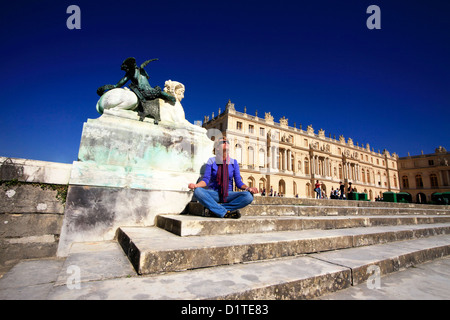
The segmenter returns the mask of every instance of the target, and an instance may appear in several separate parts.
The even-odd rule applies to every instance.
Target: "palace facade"
[[[402,191],[407,192],[412,195],[412,201],[418,203],[427,203],[433,200],[432,195],[436,193],[450,192],[450,153],[443,147],[437,147],[434,154],[424,154],[413,156],[402,157],[398,159],[399,169],[399,174]]]
[[[225,135],[231,143],[230,149],[231,157],[237,159],[240,165],[242,180],[249,186],[258,187],[261,191],[265,188],[267,193],[271,188],[284,196],[293,197],[311,198],[315,197],[314,186],[317,180],[321,185],[325,195],[329,198],[332,190],[339,189],[340,182],[344,183],[346,188],[352,183],[357,192],[367,194],[370,201],[388,191],[400,192],[399,176],[397,164],[398,157],[395,153],[391,154],[386,150],[381,153],[370,149],[369,143],[364,146],[355,145],[352,139],[341,136],[337,139],[325,136],[325,131],[321,129],[316,133],[311,125],[305,130],[288,125],[288,119],[282,118],[276,123],[271,113],[265,113],[264,117],[258,117],[257,113],[253,115],[236,111],[233,103],[229,100],[223,112],[219,109],[218,116],[205,117],[203,127],[207,129],[210,136]]]

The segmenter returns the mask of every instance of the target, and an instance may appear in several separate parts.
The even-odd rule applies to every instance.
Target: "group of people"
[[[269,193],[267,193],[265,188],[264,187],[261,191],[260,189],[261,195],[261,196],[278,197],[282,197],[285,195],[281,193],[273,190],[273,187],[271,186]]]
[[[334,189],[332,187],[330,195],[330,199],[346,199],[345,186],[342,182],[340,182],[339,189],[338,188]],[[322,190],[321,185],[317,179],[316,181],[314,190],[316,193],[316,199],[327,199],[326,193]],[[349,182],[349,184],[347,192],[349,193],[356,192],[356,191],[355,187],[354,189],[351,182]]]

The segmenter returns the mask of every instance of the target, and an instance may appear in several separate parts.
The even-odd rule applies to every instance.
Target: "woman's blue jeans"
[[[194,195],[200,203],[211,211],[218,216],[223,218],[228,211],[232,211],[237,210],[243,208],[249,204],[253,201],[253,195],[250,191],[238,192],[229,191],[226,203],[219,203],[219,192],[211,189],[197,188],[194,191]]]
[[[315,189],[317,190],[316,193],[316,198],[319,199],[321,198],[321,189],[319,188]]]

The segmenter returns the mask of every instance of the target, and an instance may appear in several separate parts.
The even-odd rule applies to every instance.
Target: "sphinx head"
[[[183,98],[184,98],[185,86],[181,83],[176,81],[168,80],[165,83],[164,91],[170,94],[175,97],[180,103]]]

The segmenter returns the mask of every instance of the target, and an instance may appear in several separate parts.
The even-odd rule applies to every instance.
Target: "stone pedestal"
[[[155,224],[155,217],[159,214],[178,214],[182,212],[193,196],[193,192],[188,189],[188,184],[197,181],[201,176],[201,169],[212,154],[213,142],[206,136],[206,129],[191,124],[185,120],[181,122],[162,121],[156,126],[151,118],[140,122],[136,112],[125,110],[105,110],[103,115],[97,119],[90,119],[84,124],[78,159],[73,165],[70,179],[63,226],[58,249],[58,256],[66,256],[72,242],[109,240],[114,238],[116,230],[119,226],[150,226]]]

